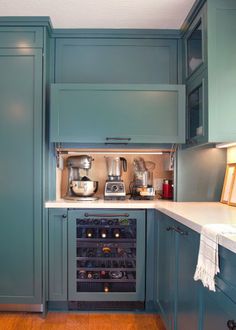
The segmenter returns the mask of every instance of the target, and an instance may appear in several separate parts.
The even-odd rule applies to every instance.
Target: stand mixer
[[[87,155],[81,155],[79,156],[72,156],[68,158],[66,163],[68,168],[68,184],[66,199],[87,200],[96,200],[96,197],[92,197],[96,192],[98,188],[98,181],[93,181],[89,179],[88,174],[92,164],[93,158]],[[81,174],[82,171],[85,171],[85,175],[83,177]]]

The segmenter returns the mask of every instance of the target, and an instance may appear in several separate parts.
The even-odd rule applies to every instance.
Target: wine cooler
[[[96,210],[92,209],[90,210],[70,210],[68,222],[69,230],[69,249],[68,254],[69,262],[68,266],[69,270],[69,299],[71,308],[112,308],[144,308],[145,270],[145,210]]]

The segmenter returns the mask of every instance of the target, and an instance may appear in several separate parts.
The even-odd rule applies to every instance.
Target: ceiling
[[[50,16],[54,28],[127,28],[150,29],[179,29],[193,4],[196,0],[65,0],[0,0],[0,16]]]

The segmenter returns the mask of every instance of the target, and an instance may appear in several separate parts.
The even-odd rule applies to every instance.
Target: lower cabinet
[[[236,304],[216,286],[216,292],[212,292],[206,289],[203,289],[204,293],[203,306],[204,315],[203,320],[203,330],[213,330],[236,329]]]
[[[197,260],[198,247],[199,239],[198,234],[192,231],[184,226],[179,224],[168,216],[158,212],[157,220],[158,222],[158,240],[157,279],[158,283],[157,290],[157,302],[167,328],[168,329],[190,330],[195,330],[199,329],[200,301],[200,296],[199,283],[195,282],[193,278]]]
[[[167,330],[213,330],[236,329],[236,282],[235,278],[236,262],[236,255],[232,252],[220,246],[219,251],[220,274],[216,278],[216,292],[209,291],[208,289],[204,288],[200,281],[193,281],[194,274],[197,262],[199,246],[200,235],[161,212],[157,212],[156,216],[157,228],[157,266],[157,292],[156,294],[158,307],[166,326]]]
[[[67,209],[55,209],[49,209],[48,233],[49,237],[49,245],[48,243],[49,250],[48,261],[49,267],[48,296],[50,301],[67,301]]]
[[[176,286],[176,260],[175,252],[176,248],[175,233],[169,229],[173,227],[173,220],[166,218],[164,220],[164,215],[158,212],[158,241],[157,239],[158,249],[157,247],[158,255],[157,272],[158,280],[157,297],[159,302],[159,306],[160,310],[165,322],[167,329],[174,329],[175,319],[175,300],[177,287]]]

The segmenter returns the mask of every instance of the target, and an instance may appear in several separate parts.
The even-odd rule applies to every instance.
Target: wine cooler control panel
[[[90,216],[92,217],[84,217],[76,219],[77,251],[77,292],[136,292],[136,234],[137,226],[135,218],[121,217],[103,217],[99,218]]]

